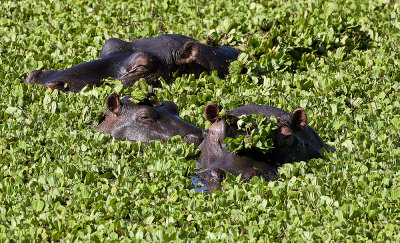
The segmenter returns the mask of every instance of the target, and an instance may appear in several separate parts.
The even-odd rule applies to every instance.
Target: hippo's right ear
[[[220,107],[214,103],[210,103],[205,106],[205,117],[208,121],[212,122],[212,123],[216,121],[216,119],[219,115],[220,111]]]
[[[117,115],[121,114],[120,113],[121,102],[116,93],[112,93],[107,97],[105,102],[106,104],[107,109],[113,113]]]
[[[199,55],[199,49],[195,41],[187,41],[183,46],[183,47],[178,50],[176,56],[176,64],[178,65],[182,65],[190,63],[195,62]]]

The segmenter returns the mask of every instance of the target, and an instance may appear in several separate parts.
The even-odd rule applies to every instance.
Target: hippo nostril
[[[35,70],[33,71],[29,74],[25,80],[25,82],[33,84],[33,83],[37,83],[37,77],[43,72],[40,70]]]

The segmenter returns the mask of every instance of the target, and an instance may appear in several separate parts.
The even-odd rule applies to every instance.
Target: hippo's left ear
[[[106,104],[107,109],[111,111],[113,113],[117,115],[121,114],[120,113],[120,106],[121,102],[116,93],[112,93],[107,97],[105,102]]]
[[[178,50],[176,54],[176,64],[178,65],[182,65],[190,63],[195,62],[198,57],[199,53],[199,49],[195,41],[187,41],[183,46],[183,47]]]
[[[292,113],[292,123],[295,129],[300,130],[307,125],[307,116],[303,108],[299,107],[301,108],[296,108]]]

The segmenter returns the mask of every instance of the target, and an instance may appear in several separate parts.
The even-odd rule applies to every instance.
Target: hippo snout
[[[29,74],[25,80],[25,82],[30,83],[30,84],[37,83],[37,80],[41,73],[44,73],[40,70],[35,70],[33,71]]]
[[[58,78],[54,78],[53,74],[55,74],[59,71],[54,70],[44,71],[38,70],[34,70],[29,74],[25,80],[26,83],[35,84],[41,84],[45,86],[47,88],[53,89],[57,89],[65,92],[70,90],[67,88],[69,87],[65,87],[65,82],[57,79]]]
[[[203,130],[201,134],[188,134],[184,136],[184,140],[188,143],[191,144],[193,143],[197,148],[200,145],[208,133],[206,130]]]
[[[185,136],[184,139],[188,144],[194,144],[196,148],[197,147],[199,146],[203,139],[197,135],[193,134],[189,134]]]
[[[54,80],[52,75],[58,72],[59,71],[53,70],[44,71],[38,70],[34,70],[29,74],[25,80],[25,82],[32,84],[36,83],[37,84],[43,84],[50,83],[55,81],[57,80]],[[51,86],[50,88],[52,88]]]

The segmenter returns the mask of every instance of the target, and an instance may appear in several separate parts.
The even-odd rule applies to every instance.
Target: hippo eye
[[[144,76],[152,72],[155,66],[156,62],[155,58],[150,54],[145,52],[137,52],[130,56],[128,62],[127,69],[127,73],[137,76]]]
[[[148,108],[143,108],[142,110],[138,111],[138,118],[139,122],[147,124],[152,124],[156,122],[156,114],[152,109]]]
[[[135,72],[135,73],[144,75],[150,72],[151,70],[151,66],[140,65],[135,67],[131,70],[131,72]]]

